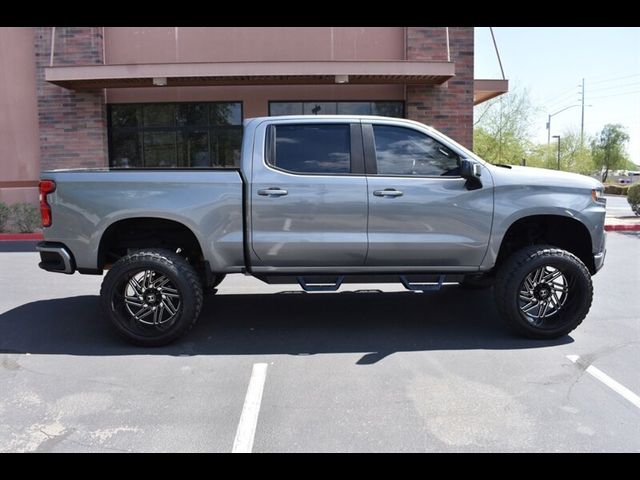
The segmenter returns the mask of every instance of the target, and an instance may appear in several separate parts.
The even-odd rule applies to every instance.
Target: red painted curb
[[[607,231],[640,231],[640,223],[636,224],[615,224],[605,225],[604,228]]]
[[[11,241],[32,240],[43,240],[44,238],[43,233],[0,233],[0,241]]]

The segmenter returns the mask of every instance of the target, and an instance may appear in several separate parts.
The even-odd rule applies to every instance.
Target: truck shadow
[[[528,340],[511,335],[501,324],[490,292],[462,291],[457,287],[448,287],[435,294],[393,293],[271,294],[221,295],[207,298],[199,321],[188,335],[169,346],[149,349],[131,346],[114,333],[100,310],[99,296],[82,296],[39,301],[23,305],[0,315],[0,353],[62,354],[75,355],[261,355],[279,354],[302,355],[363,352],[364,356],[356,363],[370,364],[396,352],[437,350],[538,348],[569,343],[574,340],[569,336],[551,341]]]

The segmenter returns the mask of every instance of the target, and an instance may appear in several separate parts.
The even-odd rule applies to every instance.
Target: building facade
[[[472,147],[473,105],[507,91],[507,80],[474,80],[474,33],[471,27],[15,27],[0,29],[0,202],[35,201],[40,169],[114,166],[123,167],[232,167],[238,162],[243,119],[257,116],[291,114],[368,114],[405,117],[431,125],[468,147]]]

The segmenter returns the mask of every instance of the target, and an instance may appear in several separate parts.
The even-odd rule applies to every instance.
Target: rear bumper
[[[72,254],[64,244],[55,242],[39,242],[36,246],[36,250],[40,253],[41,261],[38,265],[41,269],[52,272],[72,274],[76,271],[75,262]]]

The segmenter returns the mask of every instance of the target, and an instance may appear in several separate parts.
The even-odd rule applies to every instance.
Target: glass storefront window
[[[374,115],[403,118],[404,114],[404,102],[400,101],[345,101],[335,102],[325,101],[307,102],[271,101],[269,104],[269,115],[273,116],[290,115],[325,115],[329,114],[348,115]]]
[[[239,162],[242,134],[242,102],[191,102],[186,103],[130,104],[113,104],[109,106],[109,157],[111,166],[126,168],[146,168],[237,167]]]

